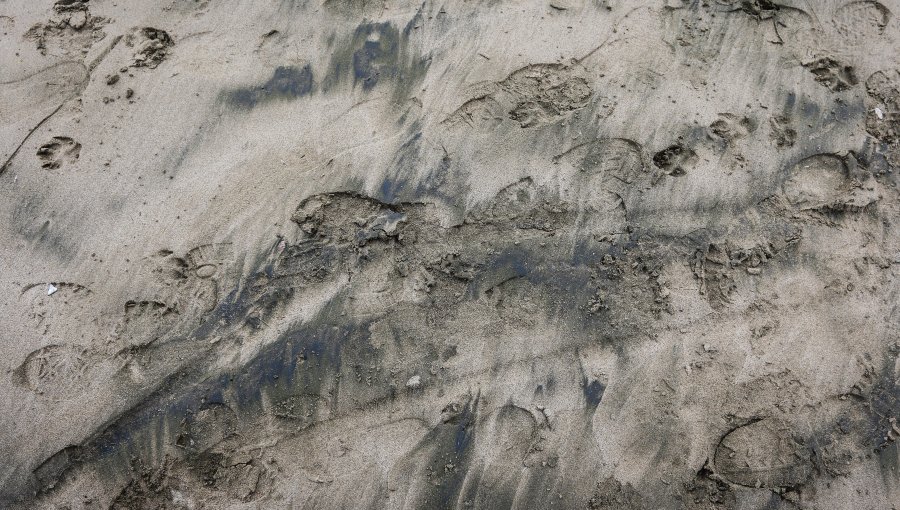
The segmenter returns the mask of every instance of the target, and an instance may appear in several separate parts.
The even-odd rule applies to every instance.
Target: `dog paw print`
[[[42,145],[37,151],[37,155],[41,162],[42,168],[49,169],[57,169],[65,165],[69,165],[73,164],[78,160],[82,145],[69,137],[60,136],[54,137],[48,142]]]

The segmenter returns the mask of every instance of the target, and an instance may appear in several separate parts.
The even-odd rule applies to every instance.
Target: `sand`
[[[403,2],[390,0],[0,0],[0,508],[412,509],[900,509],[900,193],[900,1],[600,0]]]

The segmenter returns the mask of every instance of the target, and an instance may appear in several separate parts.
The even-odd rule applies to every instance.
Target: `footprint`
[[[509,112],[509,117],[520,124],[521,128],[526,128],[554,122],[569,112],[585,107],[588,103],[593,91],[585,78],[577,75],[573,69],[554,64],[537,64],[527,66],[513,73],[500,85],[515,97],[516,104]]]
[[[769,19],[776,16],[779,6],[768,0],[716,0],[715,7],[719,9],[724,9],[728,12],[734,12],[741,11],[747,14],[760,19]]]
[[[0,32],[5,33],[11,32],[15,25],[15,21],[13,17],[8,16],[4,15],[0,15]]]
[[[621,138],[597,140],[579,145],[553,158],[555,164],[564,158],[581,171],[583,178],[579,195],[582,202],[590,207],[597,207],[603,210],[608,210],[612,207],[616,207],[634,191],[646,185],[641,181],[650,177],[644,158],[642,146],[633,140]]]
[[[894,70],[878,71],[869,76],[865,83],[869,99],[867,105],[866,130],[873,136],[886,143],[892,144],[900,141],[900,71]]]
[[[163,509],[183,507],[183,500],[176,504],[175,496],[183,494],[172,489],[170,485],[170,471],[172,462],[168,458],[158,466],[148,466],[141,462],[140,457],[134,456],[125,475],[130,475],[131,479],[122,489],[109,505],[109,510],[129,510],[137,508],[152,508]]]
[[[14,377],[17,383],[28,388],[38,394],[59,394],[68,393],[78,388],[89,364],[89,352],[86,348],[79,346],[54,344],[43,347],[30,353],[23,362],[14,372]]]
[[[130,47],[135,47],[132,66],[139,67],[155,68],[166,59],[171,49],[174,45],[174,41],[168,33],[162,30],[150,27],[142,27],[135,30],[126,37],[126,44]]]
[[[733,145],[736,140],[746,137],[755,130],[755,123],[749,118],[730,113],[720,113],[718,119],[709,126],[711,136],[723,140],[729,145]]]
[[[850,2],[837,9],[832,19],[835,28],[848,44],[856,45],[866,43],[871,43],[873,37],[882,35],[892,16],[890,10],[878,1],[863,0]]]
[[[638,143],[627,139],[615,138],[600,141],[590,145],[581,163],[581,169],[590,174],[598,174],[603,176],[603,185],[608,188],[618,188],[616,183],[631,185],[642,177],[646,172],[642,147]]]
[[[528,449],[534,439],[538,429],[538,424],[532,413],[521,407],[507,403],[493,414],[493,441],[501,446],[500,451],[507,452],[512,450],[520,455],[510,458],[505,454],[499,460],[503,463],[514,464],[521,463],[522,458],[528,453]]]
[[[221,281],[228,277],[228,271],[231,267],[231,251],[230,244],[210,244],[192,248],[183,256],[177,256],[170,250],[161,250],[150,258],[151,271],[154,281],[150,284],[154,291],[150,295],[154,298],[146,300],[164,302],[171,308],[176,309],[184,319],[196,318],[214,309],[218,302]]]
[[[818,23],[810,13],[801,9],[779,4],[775,16],[773,25],[779,41],[795,51],[804,53],[811,48],[818,47],[820,42],[817,28]]]
[[[468,101],[461,106],[443,122],[449,125],[455,126],[463,123],[471,127],[476,127],[489,130],[495,128],[503,122],[505,115],[503,107],[497,100],[490,96],[485,96],[472,99]]]
[[[20,295],[20,299],[25,309],[27,323],[41,336],[54,342],[67,343],[75,341],[92,341],[98,329],[93,318],[97,313],[91,309],[91,291],[86,287],[72,282],[54,282],[52,283],[37,283],[25,287]]]
[[[56,136],[52,138],[51,141],[44,144],[38,149],[37,154],[42,163],[41,166],[46,169],[58,169],[64,164],[73,164],[78,160],[82,146],[69,137]]]
[[[105,18],[91,15],[86,2],[68,3],[57,2],[54,8],[55,12],[51,19],[44,23],[39,23],[31,27],[25,34],[25,38],[34,42],[41,54],[63,55],[79,58],[86,54],[94,43],[103,39],[106,35],[102,28],[109,21]]]
[[[859,81],[852,66],[844,64],[830,57],[823,57],[804,64],[812,73],[815,77],[816,81],[834,92],[839,92],[847,90],[858,83]]]
[[[849,169],[844,159],[834,154],[818,154],[804,159],[791,168],[790,176],[784,185],[784,192],[790,204],[800,210],[808,210],[837,212],[847,210],[858,210],[878,200],[877,194],[872,186],[865,186],[850,177]]]
[[[539,206],[538,188],[530,177],[526,177],[500,190],[495,197],[485,204],[472,210],[467,216],[467,222],[497,223],[515,220],[528,214]]]
[[[529,128],[556,122],[569,113],[587,106],[593,93],[593,89],[585,78],[581,76],[577,69],[559,64],[531,64],[515,71],[502,81],[492,85],[493,91],[465,102],[444,121],[455,125],[460,122],[482,128],[494,128],[503,121],[503,112],[523,128]]]
[[[801,209],[818,209],[836,202],[849,185],[847,177],[847,168],[842,158],[828,154],[820,154],[805,159],[795,165],[790,171],[791,175],[784,186],[786,196],[791,204]]]
[[[188,251],[185,257],[192,275],[202,279],[221,278],[225,276],[229,268],[232,257],[231,244],[225,243],[201,245]]]
[[[160,301],[148,301],[127,301],[124,306],[124,314],[117,330],[117,335],[125,348],[142,347],[161,340],[172,330],[179,320],[181,314],[176,308]]]
[[[53,489],[61,479],[70,468],[81,460],[83,456],[83,449],[77,446],[69,445],[53,454],[38,466],[33,472],[42,490]]]
[[[321,283],[332,279],[351,265],[364,261],[368,256],[359,257],[360,253],[369,253],[373,242],[383,242],[382,248],[392,249],[393,243],[401,234],[408,215],[391,206],[374,199],[346,193],[329,193],[310,197],[301,202],[291,218],[301,230],[302,236],[296,244],[283,244],[276,259],[273,275],[276,279],[283,279],[289,285],[304,285]]]
[[[691,169],[698,159],[696,152],[692,149],[679,144],[674,144],[654,154],[652,159],[655,166],[659,168],[664,174],[672,176],[680,176],[684,175]]]
[[[715,451],[714,462],[717,473],[729,482],[748,487],[773,489],[783,487],[799,485],[809,477],[812,471],[810,459],[812,454],[806,446],[796,442],[788,426],[773,419],[763,419],[737,428],[728,433],[720,442]]]
[[[188,418],[182,425],[183,431],[176,439],[176,445],[185,449],[198,452],[203,452],[211,448],[237,433],[237,415],[231,407],[222,403],[209,403]]]
[[[247,503],[260,496],[259,485],[265,481],[265,469],[256,463],[249,454],[234,454],[235,445],[229,445],[226,453],[215,451],[202,453],[191,459],[188,463],[190,475],[185,474],[172,476],[172,484],[182,483],[186,475],[192,480],[199,480],[206,490],[214,490],[216,495],[226,495],[234,500]],[[186,506],[177,505],[177,508],[194,508],[193,503]],[[170,508],[169,504],[162,506],[152,506],[152,508]],[[183,504],[185,498],[178,502]],[[150,508],[145,505],[141,508]],[[134,508],[132,505],[126,508]]]
[[[153,266],[152,271],[161,284],[168,286],[188,279],[190,270],[190,265],[184,258],[174,256],[174,252],[167,250],[160,250],[151,258]]]
[[[796,141],[797,133],[793,126],[792,120],[789,116],[783,115],[771,118],[769,122],[771,130],[770,137],[779,148],[792,147]]]

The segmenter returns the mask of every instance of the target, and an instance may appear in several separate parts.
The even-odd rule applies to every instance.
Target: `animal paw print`
[[[812,73],[815,77],[815,80],[832,91],[839,92],[847,90],[859,82],[853,67],[842,63],[830,57],[823,57],[811,62],[804,64]]]
[[[134,33],[130,34],[126,37],[126,44],[130,47],[135,47],[134,60],[131,66],[140,67],[155,68],[166,59],[172,46],[174,46],[174,41],[168,33],[162,30],[150,27],[145,27],[134,30]]]
[[[65,165],[69,165],[73,164],[78,160],[82,146],[71,138],[60,136],[58,137],[53,137],[50,142],[43,144],[38,150],[36,154],[41,161],[42,168],[49,169],[57,169]]]
[[[754,122],[749,118],[730,113],[720,113],[719,118],[710,125],[710,131],[713,136],[724,141],[729,144],[733,144],[736,140],[747,137],[756,127]]]
[[[771,128],[770,137],[775,143],[778,148],[792,147],[797,139],[797,133],[793,126],[792,118],[786,115],[772,117],[769,122]]]
[[[686,174],[691,169],[698,159],[695,150],[677,143],[658,152],[653,156],[652,160],[655,166],[661,170],[664,174],[672,176],[681,176]]]

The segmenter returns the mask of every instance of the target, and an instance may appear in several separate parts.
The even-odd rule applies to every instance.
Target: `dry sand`
[[[900,229],[900,1],[732,0],[371,1],[365,0],[0,0],[0,508],[285,508],[900,509]]]

